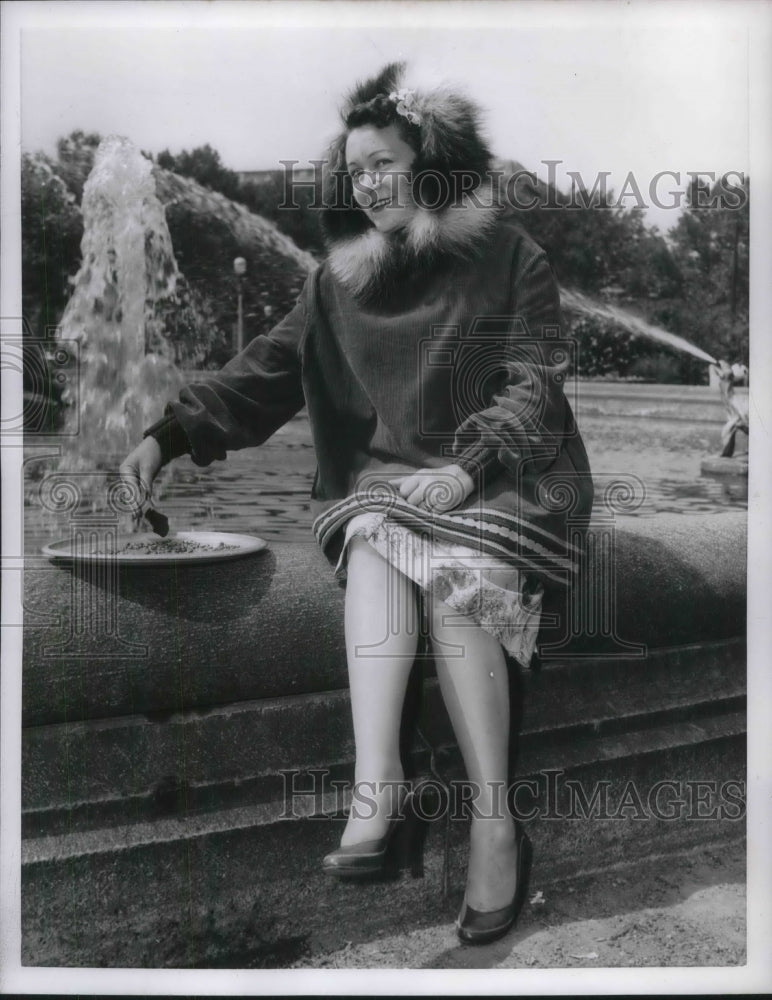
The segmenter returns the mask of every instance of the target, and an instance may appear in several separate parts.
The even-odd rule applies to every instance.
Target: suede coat
[[[315,535],[330,559],[336,559],[347,519],[366,510],[383,510],[411,528],[507,561],[546,583],[569,584],[577,571],[583,534],[593,501],[587,456],[564,389],[572,348],[562,333],[558,290],[545,255],[506,210],[469,198],[440,212],[418,211],[414,221],[397,235],[385,235],[374,229],[334,245],[324,262],[309,277],[294,309],[268,334],[257,337],[219,372],[193,381],[166,410],[166,418],[149,430],[161,442],[165,460],[186,450],[200,466],[225,457],[228,450],[259,445],[306,404],[318,465],[311,496],[316,509]],[[456,463],[472,475],[476,489],[459,508],[438,515],[406,503],[388,483],[396,474]]]

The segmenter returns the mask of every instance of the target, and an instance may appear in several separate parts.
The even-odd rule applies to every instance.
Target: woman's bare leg
[[[508,673],[503,651],[497,639],[438,600],[432,602],[432,644],[440,687],[464,761],[468,778],[476,797],[471,826],[466,898],[467,904],[477,910],[491,911],[511,904],[517,881],[517,851],[514,839],[514,821],[506,808],[506,791],[508,779],[510,726]]]
[[[397,804],[396,794],[387,787],[375,796],[369,783],[401,782],[404,776],[399,750],[400,725],[407,683],[416,654],[418,635],[417,597],[412,582],[392,567],[362,537],[353,537],[349,546],[345,611],[345,632],[356,755],[355,783],[372,803],[355,801],[340,844],[345,846],[380,837],[387,831],[390,800]]]

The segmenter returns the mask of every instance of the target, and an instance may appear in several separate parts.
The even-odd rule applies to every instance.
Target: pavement
[[[343,946],[304,955],[290,965],[295,969],[540,969],[654,967],[742,967],[746,960],[745,840],[735,839],[675,853],[651,857],[551,881],[542,880],[530,886],[528,899],[515,929],[502,940],[480,948],[462,945],[455,936],[452,913],[446,921],[395,931],[367,941],[345,942]]]

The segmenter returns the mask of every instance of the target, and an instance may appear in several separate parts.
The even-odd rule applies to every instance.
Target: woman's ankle
[[[353,844],[366,840],[377,839],[385,835],[393,821],[401,815],[409,786],[403,775],[373,779],[363,779],[355,781],[348,820],[341,841],[342,846]]]
[[[361,764],[357,762],[355,766],[354,785],[367,784],[371,785],[374,783],[378,786],[405,782],[404,771],[401,764],[373,765]]]
[[[515,843],[515,822],[513,817],[508,813],[493,817],[486,815],[473,816],[470,828],[470,841],[472,846],[478,843],[488,849],[500,847],[504,849],[510,848]]]
[[[518,851],[515,835],[514,821],[510,815],[492,820],[481,817],[473,820],[470,835],[470,850],[467,874],[466,897],[467,905],[482,912],[492,912],[510,904],[517,885],[518,861]]]
[[[364,779],[355,782],[352,792],[351,815],[365,820],[384,810],[388,813],[396,813],[399,809],[409,788],[409,784],[403,777],[393,778]]]

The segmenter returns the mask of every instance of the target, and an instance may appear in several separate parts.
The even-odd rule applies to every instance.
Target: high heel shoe
[[[515,840],[518,847],[517,880],[513,898],[510,904],[494,911],[479,911],[469,906],[465,899],[456,923],[457,935],[462,942],[475,945],[490,943],[502,937],[514,926],[526,897],[532,860],[532,851],[531,842],[520,826],[516,824]]]
[[[342,878],[360,878],[374,876],[390,869],[409,868],[413,877],[423,877],[423,835],[425,831],[425,821],[416,808],[416,796],[410,789],[403,799],[398,816],[391,820],[385,834],[379,838],[340,847],[326,855],[322,862],[322,869],[327,874]]]

